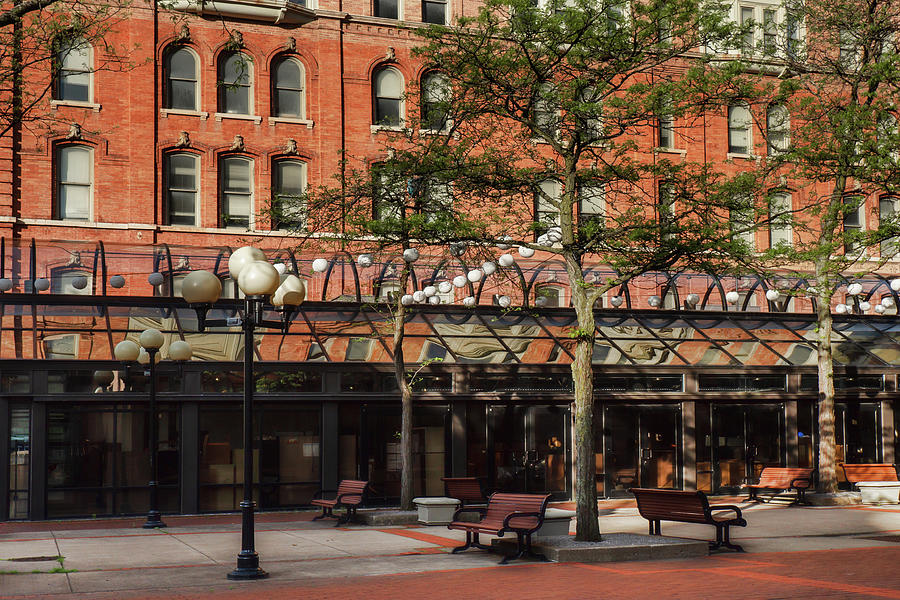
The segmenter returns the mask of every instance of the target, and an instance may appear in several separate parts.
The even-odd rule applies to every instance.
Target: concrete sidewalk
[[[140,520],[0,524],[0,597],[93,598],[158,597],[202,597],[232,593],[249,597],[292,597],[288,591],[313,587],[323,593],[315,597],[341,597],[357,584],[366,588],[402,578],[442,580],[475,573],[506,579],[520,569],[519,585],[529,585],[525,573],[562,573],[557,565],[537,564],[525,561],[498,568],[498,556],[476,551],[451,556],[448,549],[460,544],[464,534],[441,527],[333,527],[333,521],[310,521],[314,513],[258,514],[256,543],[262,567],[271,573],[268,581],[231,583],[224,576],[233,568],[240,545],[240,527],[237,516],[169,517],[167,530],[140,530]],[[687,562],[690,569],[707,569],[723,562],[732,565],[764,556],[781,555],[772,568],[801,560],[803,554],[864,555],[867,568],[884,558],[884,573],[893,572],[900,555],[900,507],[789,507],[743,503],[749,527],[733,529],[733,539],[745,547],[747,554],[722,554]],[[647,524],[630,505],[601,503],[601,531],[609,532],[647,533]],[[651,563],[620,563],[616,565],[584,565],[573,573],[573,590],[580,579],[618,573],[637,575]],[[713,527],[663,522],[663,535],[707,540],[715,536]],[[419,582],[434,597],[468,597],[461,590]],[[859,587],[878,591],[874,597],[900,598],[900,581],[885,588]],[[366,593],[368,597],[397,597],[387,591],[382,595]]]

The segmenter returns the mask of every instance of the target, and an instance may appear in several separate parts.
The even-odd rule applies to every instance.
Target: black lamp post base
[[[147,521],[141,526],[145,529],[163,528],[168,526],[161,520],[160,512],[156,511],[150,511],[147,517]]]
[[[254,553],[248,554],[241,553],[237,559],[237,568],[231,572],[227,574],[227,579],[232,580],[250,580],[267,578],[269,574],[259,567],[259,561],[258,554]]]

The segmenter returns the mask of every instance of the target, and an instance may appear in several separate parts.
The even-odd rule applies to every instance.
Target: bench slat
[[[854,485],[859,482],[880,481],[898,481],[897,471],[893,464],[842,464],[847,481]]]

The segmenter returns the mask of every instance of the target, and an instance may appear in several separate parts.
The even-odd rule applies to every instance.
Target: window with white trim
[[[786,152],[788,150],[790,142],[790,114],[785,106],[776,104],[768,107],[767,114],[767,140],[768,154],[771,156]]]
[[[447,22],[447,11],[448,5],[446,0],[422,0],[422,21],[426,23],[445,25]]]
[[[93,186],[93,150],[86,146],[70,145],[58,147],[56,153],[57,185],[56,218],[63,220],[91,221],[91,210]]]
[[[747,245],[751,250],[755,251],[756,247],[754,227],[755,225],[755,218],[751,196],[744,194],[736,195],[732,200],[732,205],[729,211],[729,220],[733,238],[737,241],[741,241]]]
[[[83,295],[92,295],[91,285],[92,281],[92,273],[89,271],[69,269],[55,273],[51,279],[51,293],[56,294]],[[82,286],[81,284],[87,282]]]
[[[860,43],[857,32],[843,27],[839,32],[839,63],[845,70],[856,70],[860,65]]]
[[[165,96],[166,108],[173,109],[194,111],[198,110],[198,58],[192,49],[182,46],[169,49],[165,62],[166,92]]]
[[[752,150],[752,138],[751,134],[752,116],[748,105],[744,104],[736,104],[728,107],[728,152],[735,154],[750,155]]]
[[[450,99],[450,87],[448,79],[444,74],[437,72],[427,73],[422,79],[421,90],[421,129],[436,131],[445,131],[448,126],[448,103]]]
[[[92,48],[85,40],[78,39],[67,42],[63,45],[57,54],[58,68],[55,90],[55,99],[66,101],[83,102],[87,103],[92,102],[92,88],[93,54]]]
[[[305,162],[291,159],[275,161],[273,171],[273,209],[272,228],[297,230],[305,227],[307,209],[304,196],[307,183],[307,166]]]
[[[403,78],[399,71],[391,67],[385,67],[375,73],[373,89],[373,107],[374,111],[373,118],[373,123],[380,126],[397,127],[403,124],[403,97],[404,85]]]
[[[305,97],[305,73],[302,63],[294,57],[283,57],[277,61],[272,71],[273,75],[272,112],[273,116],[304,119],[306,114]]]
[[[389,19],[398,19],[400,12],[400,0],[374,0],[373,12],[374,16]]]
[[[220,183],[221,197],[220,201],[221,223],[222,227],[246,229],[250,228],[250,219],[253,202],[253,160],[243,157],[232,157],[220,158]]]
[[[219,113],[250,115],[253,111],[251,87],[252,75],[252,63],[249,56],[238,51],[220,56],[219,77]]]
[[[670,98],[666,97],[661,100],[659,112],[657,116],[657,139],[658,147],[664,149],[675,149],[675,144],[674,125],[675,121],[671,111],[672,102]]]
[[[549,84],[541,84],[533,94],[532,109],[532,119],[535,130],[535,138],[554,137],[557,131],[557,123],[558,117],[555,99],[553,96],[553,87]],[[544,136],[536,135],[543,132]]]
[[[585,225],[589,223],[595,223],[601,227],[603,226],[605,211],[605,190],[602,184],[597,183],[593,185],[584,185],[579,188],[579,206],[580,224]]]
[[[769,202],[769,235],[770,247],[774,248],[779,245],[784,245],[791,246],[793,241],[792,234],[792,198],[790,194],[786,193],[776,193],[771,196]]]
[[[195,155],[188,153],[174,153],[166,155],[165,166],[165,184],[167,220],[168,225],[175,225],[198,226],[198,213],[199,175],[199,158]]]
[[[860,195],[855,195],[851,194],[843,197],[843,230],[845,234],[850,234],[859,233],[865,230],[865,219],[864,215],[865,203],[865,198]],[[845,240],[844,248],[846,253],[852,253],[861,249],[859,243],[853,240]]]
[[[538,185],[538,189],[535,193],[535,209],[536,221],[550,226],[558,226],[560,222],[558,206],[562,191],[562,185],[558,180],[552,179],[542,181]]]
[[[882,196],[879,200],[879,213],[880,227],[892,223],[895,227],[898,222],[898,215],[900,215],[900,197],[887,195],[889,196]],[[900,237],[894,236],[881,242],[881,256],[887,258],[896,258],[900,248]]]

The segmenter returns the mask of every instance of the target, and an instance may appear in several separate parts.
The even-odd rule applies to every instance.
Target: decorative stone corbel
[[[177,35],[176,40],[180,42],[187,42],[191,41],[191,35],[190,30],[187,24],[182,24],[179,32]]]
[[[293,52],[296,51],[296,39],[293,37],[288,37],[288,38],[285,45],[285,50]]]
[[[284,149],[284,154],[292,154],[296,155],[298,152],[298,148],[296,140],[292,139],[288,139],[285,144]]]
[[[395,50],[393,47],[388,47],[384,58],[387,61],[396,61]]]
[[[82,139],[82,130],[80,124],[73,122],[69,125],[69,130],[65,138],[66,139],[71,140]]]
[[[188,131],[181,131],[176,142],[176,147],[184,148],[185,147],[190,147],[191,143],[190,137]]]
[[[245,149],[243,136],[239,135],[235,135],[232,144],[230,148],[231,151],[237,151],[241,152]]]
[[[241,32],[236,30],[230,32],[230,40],[232,45],[237,48],[243,48],[244,44],[243,36]]]

